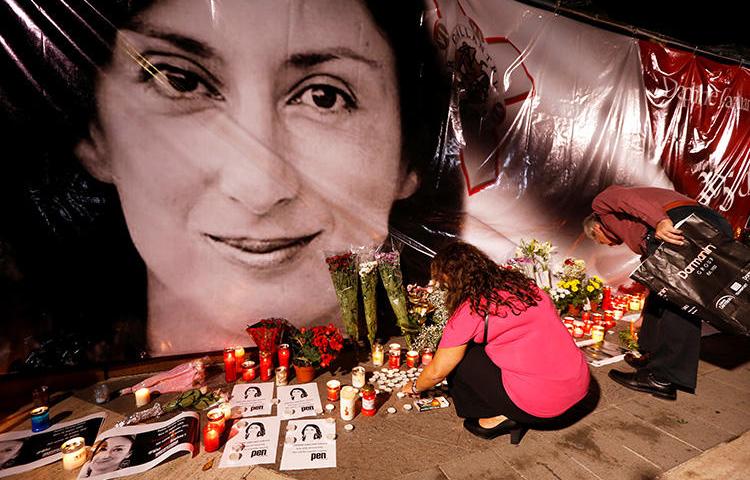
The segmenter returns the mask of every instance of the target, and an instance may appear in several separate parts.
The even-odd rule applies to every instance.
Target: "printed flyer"
[[[224,448],[220,463],[220,468],[246,466],[260,464],[275,464],[280,426],[280,417],[273,417],[242,419],[233,424],[231,435]]]
[[[280,470],[293,470],[327,468],[336,468],[336,424],[333,418],[327,419],[303,420],[294,420],[288,422],[281,463]]]
[[[282,420],[314,416],[323,411],[318,390],[317,384],[313,383],[278,387],[277,392],[277,397],[279,400],[278,411]]]
[[[233,407],[238,408],[242,410],[242,417],[267,416],[271,414],[274,383],[270,382],[264,382],[262,383],[255,383],[235,385],[233,389],[230,402]]]

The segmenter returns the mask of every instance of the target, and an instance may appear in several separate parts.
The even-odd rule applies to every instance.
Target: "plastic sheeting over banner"
[[[430,255],[457,237],[475,244],[503,262],[523,239],[551,240],[563,254],[587,259],[590,267],[612,282],[624,279],[637,261],[624,247],[608,249],[581,239],[580,223],[596,194],[611,184],[652,185],[677,189],[720,211],[736,226],[745,226],[749,212],[750,92],[748,70],[590,26],[512,1],[408,1],[294,0],[267,2],[242,0],[62,1],[5,0],[1,8],[3,169],[0,188],[0,314],[7,325],[0,347],[0,364],[53,365],[213,350],[229,345],[250,343],[243,328],[263,317],[285,317],[297,326],[338,321],[338,304],[324,260],[325,254],[352,247],[390,245],[401,249],[406,282],[428,280]]]

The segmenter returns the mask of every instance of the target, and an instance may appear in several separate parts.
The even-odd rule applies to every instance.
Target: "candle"
[[[391,349],[390,351],[389,349],[389,368],[393,369],[397,369],[400,368],[400,349],[398,350]]]
[[[251,381],[256,378],[257,374],[257,367],[255,361],[248,360],[242,363],[242,379],[247,382]]]
[[[595,342],[599,342],[603,341],[604,337],[604,327],[600,325],[596,325],[592,327],[591,333],[591,337]]]
[[[330,401],[337,401],[339,398],[339,394],[341,387],[341,383],[337,380],[331,380],[326,383],[327,391],[327,399]]]
[[[629,304],[629,308],[632,312],[636,312],[640,310],[640,300],[636,297],[630,300]]]
[[[591,312],[589,311],[583,311],[581,315],[581,320],[585,321],[590,320],[591,314]]]
[[[218,408],[223,412],[224,416],[225,419],[229,419],[233,417],[232,410],[232,405],[227,402],[223,402],[219,404],[217,408]]]
[[[109,400],[110,392],[107,384],[97,384],[94,389],[94,399],[97,404],[101,404],[105,403]]]
[[[592,327],[594,326],[594,323],[590,320],[584,321],[583,332],[586,335],[590,335]]]
[[[359,366],[352,369],[352,386],[356,388],[361,388],[365,385],[365,381],[366,373],[364,367]]]
[[[417,351],[411,350],[407,352],[406,357],[406,364],[408,368],[416,368],[417,365],[419,360],[419,354]]]
[[[150,391],[147,387],[143,387],[138,389],[134,392],[136,405],[137,408],[144,406],[150,402]]]
[[[235,350],[234,348],[227,348],[224,352],[225,375],[225,379],[226,383],[230,383],[236,381],[237,377],[236,363]]]
[[[612,310],[614,319],[616,320],[620,320],[622,318],[623,314],[624,313],[622,308],[621,307],[617,307]]]
[[[422,353],[422,355],[421,362],[423,367],[425,367],[430,364],[433,358],[433,350],[430,348],[425,348]]]
[[[45,406],[41,406],[34,409],[30,412],[31,417],[32,431],[35,432],[39,432],[45,430],[49,427],[49,408]]]
[[[401,345],[397,343],[393,343],[389,344],[389,350],[397,350],[400,356],[401,350]]]
[[[220,432],[214,428],[211,424],[207,424],[204,428],[203,433],[203,438],[204,448],[206,452],[211,452],[216,451],[219,447],[219,442]]]
[[[246,357],[246,354],[243,346],[237,346],[234,348],[234,352],[236,361],[236,367],[237,372],[241,372],[241,367],[244,362]]]
[[[373,416],[376,412],[376,395],[375,390],[373,386],[368,384],[362,388],[362,414],[366,416]]]
[[[573,322],[573,337],[575,338],[579,338],[583,337],[584,333],[583,329],[585,325],[584,321],[577,320]]]
[[[85,462],[87,458],[87,452],[85,446],[85,441],[83,437],[75,437],[63,443],[61,447],[63,466],[64,470],[69,471],[81,467]]]
[[[279,365],[284,367],[289,368],[289,364],[290,358],[291,353],[289,344],[280,344],[277,349],[278,361]]]
[[[341,389],[340,396],[341,397],[340,404],[340,415],[342,420],[349,421],[354,419],[356,412],[356,400],[358,396],[358,390],[351,386],[345,386]]]
[[[372,361],[374,366],[382,366],[384,362],[384,356],[385,350],[383,345],[379,343],[375,343],[372,347]]]
[[[606,285],[602,287],[603,298],[602,301],[602,309],[605,310],[611,309],[612,305],[611,296],[611,287]]]
[[[260,377],[262,381],[266,381],[270,380],[273,374],[273,363],[271,355],[271,352],[264,351],[259,353],[260,359]]]
[[[214,429],[220,433],[224,431],[226,423],[225,422],[225,415],[221,408],[215,408],[208,411],[206,415],[207,415],[208,424]]]
[[[275,382],[276,386],[283,386],[287,385],[288,381],[288,368],[283,366],[275,368]]]
[[[603,315],[600,313],[592,313],[591,316],[591,318],[595,324],[599,325],[602,321]]]

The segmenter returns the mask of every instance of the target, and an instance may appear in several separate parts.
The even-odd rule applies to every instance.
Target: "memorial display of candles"
[[[326,383],[327,393],[327,399],[330,401],[337,401],[339,398],[339,394],[341,387],[340,381],[336,380],[330,380]]]
[[[237,368],[235,352],[235,348],[227,348],[224,352],[225,378],[226,383],[230,383],[236,381],[237,377]]]
[[[364,367],[359,366],[352,368],[352,386],[356,388],[361,388],[365,386],[366,376],[366,372]]]
[[[583,311],[581,315],[581,320],[586,321],[590,320],[591,316],[591,312],[589,311]]]
[[[373,385],[369,384],[363,386],[362,391],[362,414],[366,416],[373,416],[376,412],[376,393]]]
[[[288,344],[280,344],[277,348],[278,364],[282,367],[289,368],[291,352],[290,345]]]
[[[434,354],[432,349],[430,348],[424,348],[422,352],[421,361],[422,367],[424,367],[428,366],[431,362]]]
[[[203,440],[204,448],[206,452],[212,452],[218,450],[219,447],[220,433],[216,428],[209,423],[204,427],[203,432]]]
[[[216,430],[220,433],[224,431],[226,423],[226,419],[225,414],[220,408],[213,408],[207,412],[206,417],[207,415],[208,424],[212,426]]]
[[[394,349],[390,349],[389,352],[389,368],[394,369],[399,369],[400,367],[400,347],[398,350]]]
[[[86,462],[87,457],[87,453],[84,437],[75,437],[63,443],[61,448],[63,467],[65,471],[70,471],[80,467]]]
[[[349,421],[353,420],[356,414],[356,401],[358,397],[358,393],[357,389],[351,386],[344,386],[340,392],[340,415],[342,420]]]
[[[372,362],[374,366],[382,366],[384,362],[385,350],[384,345],[377,343],[372,344]]]
[[[602,323],[603,315],[600,313],[592,313],[591,316],[592,321],[597,325]]]
[[[600,325],[594,325],[591,330],[591,339],[595,341],[595,342],[599,342],[603,341],[604,337],[604,327]]]
[[[138,389],[134,392],[136,407],[140,407],[144,406],[150,402],[150,391],[147,387],[143,387]]]
[[[583,337],[584,333],[584,322],[580,320],[577,320],[573,322],[573,334],[572,334],[574,338],[579,338]]]
[[[288,381],[288,368],[283,366],[275,368],[275,382],[276,386],[283,386],[287,385]]]
[[[416,350],[411,350],[407,352],[406,357],[406,366],[409,368],[416,368],[418,364],[419,360],[419,354]]]
[[[31,418],[32,432],[39,432],[45,430],[50,427],[49,412],[49,408],[46,406],[42,406],[32,409],[30,413]]]
[[[260,360],[260,378],[262,381],[266,381],[270,380],[273,374],[273,363],[271,353],[264,351],[259,352]]]
[[[589,320],[587,320],[582,323],[584,323],[583,330],[584,335],[589,335],[591,334],[591,330],[594,325],[593,321]]]
[[[568,326],[572,326],[575,320],[575,318],[571,316],[564,316],[562,320],[564,325],[567,327]]]
[[[241,366],[244,362],[246,358],[246,353],[243,346],[236,346],[235,349],[235,350],[236,369],[238,376],[241,371]]]
[[[247,382],[251,381],[255,379],[257,375],[257,367],[255,361],[248,360],[242,363],[242,379]]]

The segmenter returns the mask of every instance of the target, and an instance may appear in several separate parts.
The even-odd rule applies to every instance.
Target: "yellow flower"
[[[592,292],[594,289],[590,284],[588,287],[587,285],[587,290],[588,292]]]
[[[571,291],[573,292],[577,292],[578,290],[577,286],[572,286]]]
[[[600,284],[599,284],[595,281],[593,281],[591,282],[594,288],[598,289],[600,288]]]

